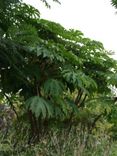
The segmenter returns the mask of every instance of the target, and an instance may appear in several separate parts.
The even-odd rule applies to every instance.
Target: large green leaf
[[[53,96],[58,96],[62,95],[64,87],[62,83],[62,82],[59,81],[54,79],[48,79],[44,84],[44,86],[43,86],[45,94]]]
[[[42,116],[42,118],[46,118],[54,116],[53,115],[53,108],[51,104],[46,101],[46,100],[41,97],[37,96],[36,96],[29,98],[26,102],[26,108],[32,111],[32,113],[34,113],[37,118],[40,116]]]
[[[13,26],[9,28],[8,32],[11,39],[14,40],[14,41],[27,46],[29,45],[32,46],[30,45],[35,45],[37,44],[39,39],[38,40],[38,35],[36,30],[35,27],[31,26],[33,25],[27,24],[22,24],[18,27],[19,26]]]

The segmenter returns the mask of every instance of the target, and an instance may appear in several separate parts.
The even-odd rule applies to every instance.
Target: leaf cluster
[[[115,77],[112,76],[116,74],[117,70],[117,66],[116,61],[109,57],[108,53],[100,42],[96,41],[90,39],[85,37],[81,31],[72,29],[68,30],[64,28],[64,27],[57,23],[42,19],[40,19],[40,14],[38,10],[29,5],[22,3],[17,3],[8,6],[10,7],[3,9],[0,20],[0,35],[1,33],[0,42],[0,89],[3,94],[5,93],[9,94],[14,93],[14,94],[20,91],[20,96],[23,96],[26,102],[26,111],[32,111],[36,118],[40,117],[45,118],[62,116],[64,119],[67,115],[67,119],[68,118],[76,111],[81,107],[85,107],[85,101],[100,94],[107,95],[111,93],[110,85],[115,86],[116,84]]]

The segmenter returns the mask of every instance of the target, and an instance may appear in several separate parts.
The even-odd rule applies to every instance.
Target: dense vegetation
[[[39,11],[31,6],[16,0],[1,0],[0,3],[0,155],[7,156],[15,155],[22,156],[39,156],[44,155],[51,156],[60,155],[67,156],[84,155],[89,156],[93,155],[97,156],[106,155],[117,155],[116,145],[117,133],[117,114],[116,95],[114,91],[117,86],[117,61],[116,61],[110,57],[111,53],[105,50],[102,43],[85,37],[81,31],[72,29],[68,30],[61,26],[60,24],[43,19],[41,19]],[[47,1],[43,0],[44,3],[49,7]],[[116,6],[115,0],[113,3]]]

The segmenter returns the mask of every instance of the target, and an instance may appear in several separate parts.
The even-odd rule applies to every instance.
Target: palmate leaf
[[[26,102],[26,108],[32,111],[32,113],[34,113],[37,118],[40,116],[42,116],[42,118],[47,118],[48,116],[48,118],[53,116],[53,108],[50,103],[49,103],[44,99],[43,98],[38,96],[36,96],[29,98]]]
[[[80,71],[76,71],[72,69],[66,69],[62,71],[63,78],[69,83],[73,84],[74,86],[78,88],[79,87],[83,89],[84,91],[88,93],[87,91],[92,90],[93,90],[93,91],[97,89],[97,85],[95,81],[84,73]]]
[[[59,96],[63,93],[64,87],[62,83],[62,82],[59,81],[54,79],[48,79],[44,84],[44,86],[43,86],[45,94],[53,96]]]
[[[10,27],[8,31],[10,38],[16,42],[26,45],[31,45],[29,46],[34,45],[37,43],[38,43],[38,35],[36,30],[35,27],[31,26],[33,25],[26,24],[22,24],[18,27],[19,26],[14,26]]]
[[[96,80],[94,80],[90,77],[84,74],[82,75],[82,79],[84,83],[86,89],[90,92],[96,91],[98,87],[97,83],[94,81]]]
[[[49,46],[49,48],[46,48],[46,46],[38,45],[40,46],[33,47],[29,47],[29,50],[32,54],[36,54],[38,56],[42,56],[44,58],[51,59],[49,60],[54,61],[65,62],[64,58],[63,57],[60,53],[55,50],[57,49],[52,49],[51,47],[51,50]]]
[[[55,36],[53,37],[57,36],[55,37],[62,40],[60,41],[65,41],[65,40],[69,41],[78,42],[80,41],[83,35],[83,33],[81,31],[77,30],[70,29],[68,30],[66,29],[58,23],[53,22],[43,19],[41,19],[38,23],[47,31],[45,32],[49,32]]]
[[[51,100],[52,105],[53,103],[54,109],[54,118],[58,118],[58,119],[62,120],[69,116],[71,114],[69,113],[73,111],[75,114],[77,112],[77,106],[75,107],[74,105],[73,107],[71,106],[70,105],[66,98],[64,99],[65,98],[58,96],[53,97]],[[76,110],[74,110],[75,108]]]
[[[60,119],[67,117],[65,116],[68,116],[69,112],[69,107],[64,99],[65,98],[63,98],[59,96],[55,96],[57,97],[53,97],[54,103],[56,104],[55,109],[55,116],[56,114]],[[60,114],[57,115],[57,112]]]
[[[44,59],[45,58],[49,58],[51,60],[57,60],[61,62],[64,62],[64,58],[59,54],[54,51],[53,52],[50,48],[50,50],[45,47],[41,47],[39,48],[38,46],[37,51],[37,56],[38,56],[42,55]]]
[[[27,22],[27,20],[34,19],[39,19],[40,18],[40,14],[39,10],[30,5],[28,5],[25,3],[17,3],[19,4],[15,5],[15,7],[12,7],[12,12],[15,18],[17,18],[17,20],[23,21]]]
[[[72,99],[68,98],[64,99],[66,100],[66,102],[69,106],[71,110],[74,114],[78,114],[79,112],[77,105],[76,105]]]
[[[77,72],[73,71],[75,70],[70,69],[66,69],[62,71],[63,78],[68,82],[76,86],[77,87],[83,87],[83,84],[81,79]]]

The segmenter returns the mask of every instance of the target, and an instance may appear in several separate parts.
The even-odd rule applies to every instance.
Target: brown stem
[[[38,123],[39,125],[38,120],[32,112],[32,111],[29,110],[28,113],[30,125],[31,126],[30,129],[31,134],[29,138],[29,145],[32,141],[33,142],[39,141],[39,128]]]
[[[32,114],[32,113],[29,109],[28,114],[30,124],[30,128],[31,136],[30,134],[28,142],[30,145],[34,131],[34,124]]]
[[[85,145],[86,148],[88,145],[89,135],[93,132],[91,131],[95,128],[96,124],[96,123],[102,116],[103,115],[106,113],[102,113],[100,114],[96,117],[91,125],[91,127],[89,124],[88,134],[86,138]]]
[[[85,104],[84,104],[87,97],[86,93],[83,99],[79,105],[78,104],[79,109],[80,107],[84,107]]]
[[[37,96],[41,96],[40,87],[39,89],[39,84],[36,85]]]
[[[77,95],[77,96],[75,100],[75,104],[78,105],[82,97],[83,93],[83,92],[80,88]]]
[[[92,124],[90,130],[89,128],[89,132],[90,134],[95,127],[96,125],[96,123],[101,117],[104,113],[102,113],[98,115],[94,120]]]
[[[74,102],[76,106],[77,104],[77,107],[82,97],[83,93],[83,92],[80,88],[77,95],[77,96]],[[69,118],[69,123],[68,134],[70,132],[72,125],[71,121],[72,121],[73,116],[74,112],[72,111]]]

